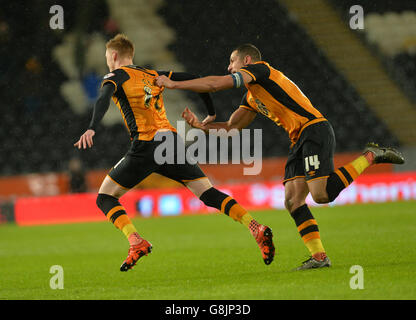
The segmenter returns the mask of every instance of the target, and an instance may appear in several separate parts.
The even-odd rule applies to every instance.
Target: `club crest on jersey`
[[[265,105],[258,99],[255,99],[255,103],[257,104],[257,107],[262,114],[266,116],[270,115],[269,114],[269,112]]]
[[[102,78],[105,79],[109,78],[116,75],[113,73],[109,73],[107,74]]]

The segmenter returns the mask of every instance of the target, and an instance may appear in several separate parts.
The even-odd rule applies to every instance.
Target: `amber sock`
[[[299,233],[305,245],[309,251],[312,256],[318,253],[325,253],[325,250],[322,244],[318,227],[318,225],[311,212],[306,204],[302,205],[304,206],[299,207],[292,212],[291,215],[294,220],[297,227]]]
[[[253,219],[253,217],[248,213],[246,209],[236,202],[236,200],[224,193],[212,187],[206,191],[200,196],[200,200],[204,202],[205,205],[216,208],[221,212],[231,217],[232,219],[241,223],[248,227]]]
[[[97,198],[97,204],[99,208],[103,211],[107,218],[117,229],[121,230],[128,240],[133,233],[137,233],[137,230],[131,222],[130,218],[128,217],[124,207],[120,203],[118,199],[109,195],[103,194],[99,194]]]
[[[328,195],[329,202],[334,201],[342,191],[346,188],[373,163],[374,159],[374,154],[371,152],[367,152],[356,159],[345,166],[341,167],[329,175],[327,182],[326,190]]]

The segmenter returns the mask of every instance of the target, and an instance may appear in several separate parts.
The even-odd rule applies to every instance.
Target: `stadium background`
[[[119,32],[125,33],[136,45],[135,64],[159,70],[187,71],[201,75],[225,74],[230,51],[239,44],[250,41],[262,51],[263,58],[291,78],[332,123],[337,137],[336,165],[343,164],[356,156],[367,142],[372,141],[401,148],[408,162],[400,167],[385,165],[371,168],[337,203],[374,202],[416,199],[416,76],[416,5],[413,1],[287,0],[233,1],[136,1],[71,1],[10,1],[0,9],[0,106],[1,110],[0,143],[0,221],[27,224],[103,220],[104,216],[95,207],[95,193],[107,171],[121,158],[128,147],[130,141],[114,104],[97,131],[94,148],[84,151],[74,150],[73,144],[87,127],[102,76],[107,73],[104,56],[104,42]],[[243,165],[201,165],[214,184],[226,189],[249,208],[283,208],[283,191],[281,183],[289,143],[286,133],[264,117],[258,116],[250,128],[263,128],[263,172],[257,176],[243,176]],[[206,212],[205,208],[177,184],[153,174],[136,187],[135,191],[125,197],[125,205],[133,216],[172,215]],[[165,91],[168,116],[174,126],[186,105],[203,116],[204,110],[197,96],[190,92]],[[243,91],[231,90],[213,94],[218,120],[223,122],[239,103]],[[351,17],[350,6],[360,4],[364,10],[364,30],[352,30],[349,26]],[[53,14],[48,11],[56,3],[64,8],[64,29],[51,30],[49,22]]]

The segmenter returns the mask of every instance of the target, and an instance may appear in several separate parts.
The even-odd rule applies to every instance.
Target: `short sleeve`
[[[250,105],[250,104],[247,98],[247,91],[242,98],[241,103],[240,101],[240,106],[238,107],[242,108],[247,109],[249,110],[257,113],[258,111]]]
[[[185,72],[161,71],[157,71],[158,74],[167,76],[169,78],[174,81],[183,81],[196,79],[201,77],[200,76]]]
[[[258,81],[262,79],[268,78],[270,75],[270,71],[269,67],[265,64],[261,63],[257,63],[255,64],[251,64],[244,67],[239,70],[247,73],[252,77],[254,81]]]
[[[115,91],[126,81],[130,78],[130,77],[127,72],[121,69],[117,69],[109,73],[104,76],[101,84],[101,88],[105,83],[109,82],[113,83],[115,86]]]
[[[174,71],[156,71],[159,76],[163,75],[171,79],[173,72]]]

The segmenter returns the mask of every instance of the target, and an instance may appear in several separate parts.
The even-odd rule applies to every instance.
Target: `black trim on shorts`
[[[310,125],[304,129],[299,139],[290,150],[289,153],[285,168],[284,184],[288,181],[298,176],[304,176],[306,181],[325,177],[334,171],[333,157],[335,150],[335,135],[331,125],[328,121],[322,121]],[[317,156],[317,160],[319,161],[319,168],[312,167],[307,172],[305,166],[305,158],[310,156]]]
[[[154,156],[155,149],[165,140],[158,141],[152,140],[148,141],[138,140],[136,136],[132,142],[130,148],[123,158],[110,170],[109,175],[111,179],[122,187],[127,189],[131,189],[152,173],[157,173],[183,184],[187,181],[195,180],[206,176],[197,164],[189,164],[185,159],[185,163],[161,164],[156,163]],[[183,143],[182,139],[174,131],[167,131],[162,134],[168,134],[170,133],[174,135],[174,159],[177,159],[177,147],[178,143]]]

